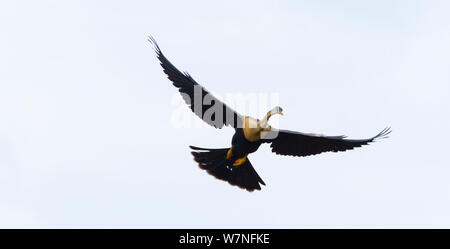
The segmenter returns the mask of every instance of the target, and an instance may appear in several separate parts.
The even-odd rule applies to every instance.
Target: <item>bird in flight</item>
[[[268,143],[275,154],[301,157],[315,155],[324,152],[336,152],[349,150],[366,145],[378,139],[385,138],[391,131],[388,126],[375,136],[367,139],[348,139],[344,136],[326,136],[272,128],[268,123],[269,119],[274,115],[283,115],[283,109],[277,106],[270,110],[261,120],[241,115],[213,96],[202,86],[195,81],[188,73],[179,71],[164,55],[153,37],[149,36],[149,41],[153,46],[164,72],[172,83],[178,89],[186,103],[195,114],[208,124],[219,129],[225,126],[233,127],[235,131],[229,148],[205,148],[190,146],[194,160],[198,163],[200,168],[205,170],[210,174],[219,179],[249,191],[261,190],[260,184],[266,185],[253,167],[248,158],[249,154],[257,151],[261,144]]]

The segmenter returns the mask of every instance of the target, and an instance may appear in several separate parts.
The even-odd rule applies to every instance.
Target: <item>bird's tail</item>
[[[193,151],[194,160],[198,163],[200,168],[206,170],[210,174],[218,179],[226,181],[233,185],[238,186],[249,191],[260,190],[260,183],[265,185],[264,181],[260,177],[254,169],[248,158],[242,165],[237,166],[233,166],[232,162],[226,158],[229,148],[213,149],[209,149],[190,146]]]

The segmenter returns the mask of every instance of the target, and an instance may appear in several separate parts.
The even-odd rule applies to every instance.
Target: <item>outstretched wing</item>
[[[149,37],[149,41],[153,46],[164,72],[167,74],[169,80],[172,81],[173,85],[178,88],[185,102],[197,116],[210,125],[216,128],[221,128],[225,125],[229,125],[235,128],[238,127],[242,127],[242,116],[216,98],[194,80],[188,73],[179,71],[164,55],[153,37]]]
[[[299,156],[308,156],[322,153],[323,152],[336,152],[350,150],[354,148],[363,146],[382,138],[386,138],[391,131],[389,127],[384,129],[378,134],[372,138],[356,140],[352,139],[345,139],[345,136],[327,136],[303,133],[285,130],[279,130],[278,135],[273,139],[265,139],[264,142],[269,142],[273,152],[280,155]]]

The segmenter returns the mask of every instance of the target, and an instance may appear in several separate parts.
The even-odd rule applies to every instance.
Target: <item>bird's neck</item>
[[[270,126],[268,126],[268,122],[270,118],[274,113],[272,109],[271,111],[268,112],[260,122],[260,125],[261,129],[266,129]]]

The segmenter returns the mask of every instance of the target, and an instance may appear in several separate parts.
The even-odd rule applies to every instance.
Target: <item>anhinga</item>
[[[345,139],[345,136],[327,136],[275,129],[268,125],[269,118],[276,114],[282,115],[282,107],[276,107],[269,111],[264,118],[260,120],[239,114],[213,96],[204,88],[200,85],[186,72],[181,72],[166,58],[153,38],[149,37],[162,67],[173,85],[178,88],[184,100],[194,113],[207,123],[216,128],[221,128],[228,125],[235,129],[230,148],[210,149],[191,146],[193,156],[199,167],[217,178],[250,191],[261,189],[260,184],[266,185],[255,170],[247,157],[251,153],[255,152],[262,143],[270,143],[273,152],[280,155],[298,156],[302,157],[319,154],[323,152],[334,152],[350,150],[373,142],[377,139],[386,137],[392,131],[387,127],[374,137],[367,139]]]

